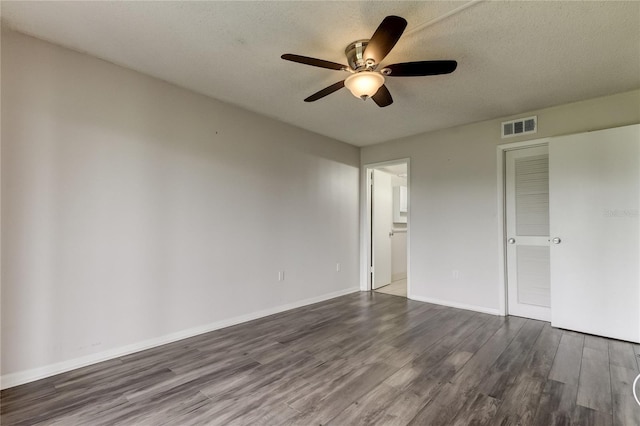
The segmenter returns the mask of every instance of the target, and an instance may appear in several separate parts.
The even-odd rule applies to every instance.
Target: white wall
[[[501,226],[498,219],[496,146],[505,143],[621,126],[640,122],[640,90],[546,109],[419,135],[361,149],[361,163],[366,164],[407,157],[411,159],[410,251],[412,262],[410,269],[411,298],[429,301],[494,313],[499,313],[499,250],[498,233]],[[535,136],[500,139],[500,122],[509,119],[537,114],[539,130]]]
[[[91,57],[12,32],[2,32],[2,371],[4,387],[113,355],[303,303],[358,289],[358,230],[359,150],[355,147],[286,125]],[[277,282],[277,270],[286,270],[285,281]]]

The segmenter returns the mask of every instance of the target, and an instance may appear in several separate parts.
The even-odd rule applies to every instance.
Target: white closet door
[[[551,278],[552,326],[630,341],[640,342],[640,228],[639,222],[640,194],[640,125],[630,126],[562,137],[552,139],[549,144],[550,166],[550,227],[552,240],[551,251]]]
[[[547,321],[551,320],[550,299],[549,238],[549,186],[548,165],[549,159],[547,146],[508,151],[506,155],[506,190],[508,314]]]

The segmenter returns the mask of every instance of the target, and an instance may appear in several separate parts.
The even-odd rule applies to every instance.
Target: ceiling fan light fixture
[[[355,73],[349,76],[344,82],[345,87],[347,87],[354,96],[363,100],[376,94],[379,88],[384,84],[385,80],[384,76],[376,72],[368,71],[363,71],[361,72]]]
[[[284,54],[280,57],[285,60],[326,69],[350,72],[350,76],[319,91],[304,99],[305,102],[314,102],[345,87],[356,97],[365,100],[370,97],[378,107],[387,107],[393,103],[393,99],[385,83],[385,77],[413,77],[448,74],[454,72],[458,63],[454,60],[441,60],[419,61],[391,64],[378,70],[379,66],[397,43],[407,25],[407,21],[403,18],[392,15],[384,18],[370,39],[363,39],[352,42],[345,48],[345,53],[349,66],[334,62],[295,54]]]

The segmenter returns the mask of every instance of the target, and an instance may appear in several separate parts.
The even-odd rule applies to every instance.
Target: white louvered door
[[[506,200],[507,268],[508,314],[547,321],[551,321],[550,296],[550,258],[549,235],[549,161],[548,148],[544,146],[509,151],[506,154]]]

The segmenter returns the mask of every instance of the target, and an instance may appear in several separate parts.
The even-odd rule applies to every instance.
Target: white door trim
[[[497,156],[497,202],[498,234],[498,313],[503,316],[507,316],[507,305],[506,254],[506,216],[505,212],[506,204],[505,199],[506,193],[505,189],[506,179],[505,155],[507,151],[538,146],[548,145],[550,138],[538,139],[498,145],[496,154]]]
[[[369,170],[381,167],[406,163],[407,167],[407,297],[411,299],[411,273],[410,248],[411,208],[410,158],[402,158],[381,162],[363,164],[361,167],[361,193],[365,195],[360,200],[360,291],[368,291],[372,288],[369,270],[369,265],[371,265],[371,237],[369,231],[371,225],[370,220],[369,208],[371,199],[371,182]]]

